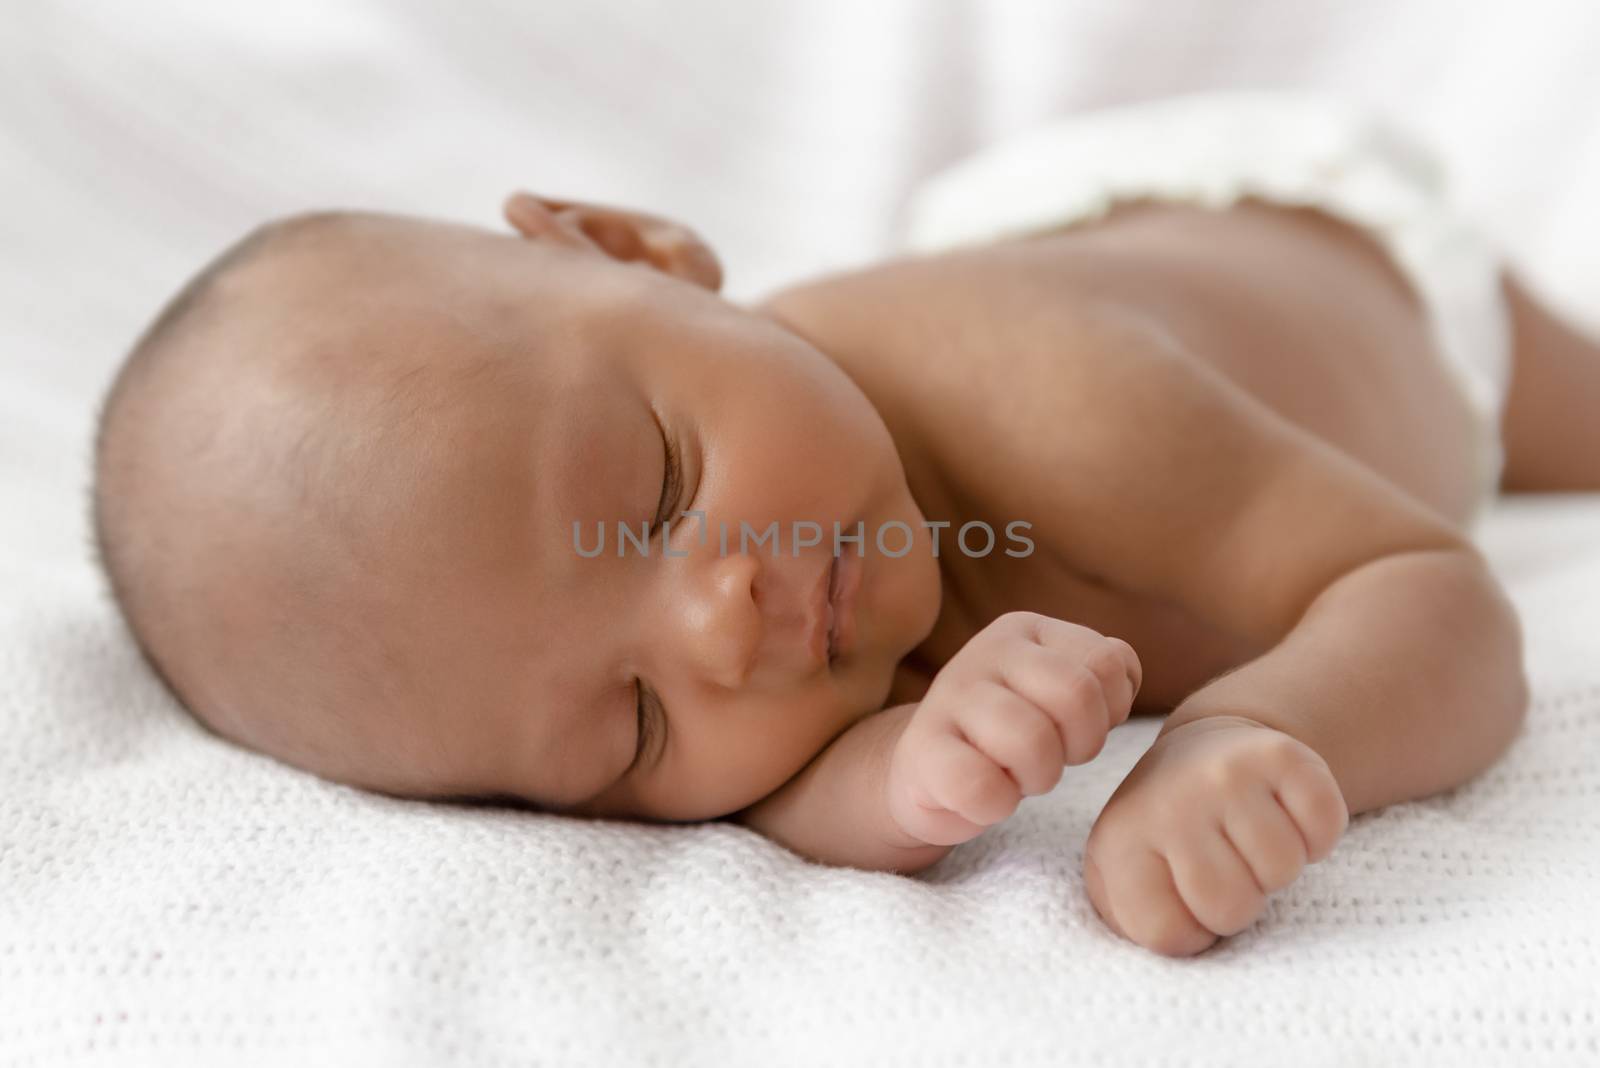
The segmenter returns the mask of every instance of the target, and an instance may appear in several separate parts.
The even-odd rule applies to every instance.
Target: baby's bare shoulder
[[[1071,384],[1074,365],[1085,348],[1084,323],[1102,313],[1101,302],[1090,290],[1074,285],[1070,272],[1040,269],[1036,259],[1012,257],[1004,247],[988,246],[973,250],[896,260],[813,279],[776,293],[756,308],[812,342],[848,372],[883,414],[901,447],[918,454],[925,449],[942,476],[955,477],[980,456],[994,460],[1038,435],[1062,433],[1062,408],[1049,402]],[[1109,418],[1113,412],[1102,405],[1086,417]],[[971,445],[959,452],[943,446],[955,439]]]
[[[1062,471],[1041,469],[1046,457],[1072,449],[1072,440],[1096,440],[1126,417],[1125,398],[1108,386],[1119,349],[1134,343],[1129,324],[1143,317],[1086,283],[1069,252],[1041,257],[1039,247],[992,245],[940,255],[904,258],[811,281],[779,292],[758,308],[810,340],[845,369],[879,409],[910,463],[921,464],[947,500],[995,514],[1036,493],[1040,480],[1061,479]],[[1114,468],[1126,457],[1102,456],[1102,467]]]

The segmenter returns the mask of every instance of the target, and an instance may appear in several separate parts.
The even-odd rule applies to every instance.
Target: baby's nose
[[[682,648],[688,662],[701,672],[705,680],[727,689],[739,689],[749,682],[762,640],[763,623],[757,585],[761,564],[749,553],[716,558],[703,568],[691,566],[699,561],[689,561],[690,585],[676,619],[681,628]]]

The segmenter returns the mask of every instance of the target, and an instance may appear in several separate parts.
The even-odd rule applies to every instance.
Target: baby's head
[[[897,662],[930,632],[940,604],[938,566],[889,430],[861,390],[822,352],[773,320],[720,298],[717,260],[690,232],[646,215],[515,196],[506,209],[520,236],[425,220],[351,212],[298,216],[262,227],[226,252],[172,301],[136,346],[101,405],[93,514],[99,553],[120,608],[148,661],[183,705],[216,734],[327,778],[399,796],[500,799],[578,815],[690,821],[731,813],[772,792],[862,712],[883,706]],[[817,643],[837,524],[845,534],[867,530],[852,645],[831,662]],[[913,552],[878,553],[871,532],[895,520],[915,534]],[[758,535],[777,522],[780,541],[740,543],[741,522]],[[650,522],[649,552],[619,537],[619,521],[635,535]],[[673,518],[669,556],[657,519]],[[636,757],[641,696],[647,743]]]

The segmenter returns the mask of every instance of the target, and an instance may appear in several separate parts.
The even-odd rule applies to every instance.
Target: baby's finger
[[[1275,794],[1304,837],[1308,863],[1317,863],[1329,855],[1348,825],[1349,813],[1341,792],[1331,773],[1325,768],[1305,761],[1285,772],[1275,786]]]
[[[1265,906],[1265,897],[1252,871],[1231,843],[1213,826],[1186,836],[1180,844],[1168,850],[1168,858],[1175,885],[1192,915],[1209,930],[1223,937],[1235,934],[1252,924]]]
[[[1112,715],[1110,726],[1115,726],[1125,721],[1130,713],[1132,703],[1142,685],[1143,671],[1138,655],[1130,644],[1119,638],[1109,637],[1084,626],[1049,617],[1041,617],[1023,633],[1031,635],[1041,645],[1068,653],[1092,672],[1102,681]]]
[[[1118,925],[1129,939],[1158,953],[1169,956],[1188,956],[1199,952],[1215,942],[1218,936],[1200,923],[1189,910],[1178,891],[1166,859],[1154,850],[1143,849],[1113,863],[1098,857],[1106,896],[1114,905]]]
[[[889,791],[891,816],[904,832],[921,841],[935,845],[957,845],[979,836],[986,828],[948,809],[936,796],[935,786],[949,767],[964,757],[955,750],[971,750],[951,731],[940,729],[917,741],[914,755],[908,754],[891,765]]]
[[[1106,880],[1098,865],[1093,851],[1086,850],[1084,855],[1083,874],[1086,891],[1094,907],[1106,924],[1118,935],[1131,941],[1131,937],[1122,927],[1118,920],[1114,903],[1107,888]]]
[[[1224,814],[1223,831],[1250,867],[1260,887],[1269,894],[1290,885],[1300,874],[1308,859],[1303,835],[1269,789],[1264,784],[1248,795],[1232,800]]]
[[[1134,678],[1129,672],[1123,650],[1132,648],[1119,640],[1106,639],[1079,655],[1077,660],[1100,682],[1106,701],[1108,712],[1108,730],[1125,722],[1131,713],[1132,703],[1137,690]]]
[[[1105,641],[1119,653],[1124,676],[1128,683],[1127,708],[1118,722],[1125,721],[1132,704],[1142,686],[1143,672],[1142,663],[1132,645],[1121,638],[1107,636]]]
[[[1071,765],[1084,764],[1099,754],[1112,723],[1110,707],[1099,677],[1083,665],[1072,651],[1021,641],[1008,647],[998,665],[1001,679],[1007,687],[1048,714],[1059,730],[1065,763]]]
[[[929,739],[922,757],[924,771],[922,779],[929,801],[971,823],[984,827],[1002,822],[1014,812],[1023,795],[1017,782],[997,763],[952,730],[939,732]]]
[[[973,688],[972,704],[963,709],[957,719],[958,726],[969,742],[1008,772],[1026,796],[1049,793],[1060,780],[1065,760],[1064,741],[1059,727],[1050,715],[1013,691],[997,683],[987,683]]]

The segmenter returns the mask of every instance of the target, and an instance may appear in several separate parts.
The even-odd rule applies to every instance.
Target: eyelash
[[[662,436],[666,457],[662,490],[657,513],[652,522],[652,527],[661,527],[667,519],[670,511],[679,501],[683,490],[680,458],[670,436],[663,431]]]
[[[653,740],[653,733],[651,729],[653,718],[646,711],[643,685],[641,681],[636,687],[638,694],[637,708],[638,738],[634,762],[635,767],[642,761]]]

